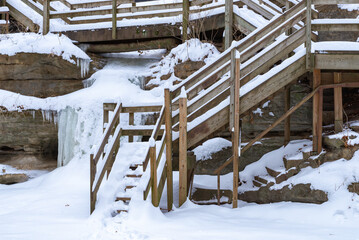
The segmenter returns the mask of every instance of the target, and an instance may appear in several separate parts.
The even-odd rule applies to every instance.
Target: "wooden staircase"
[[[237,124],[233,124],[234,111],[241,118],[290,85],[303,75],[314,70],[313,91],[295,105],[287,108],[285,114],[279,118],[270,126],[239,151],[243,153],[272,129],[310,99],[314,97],[314,110],[320,109],[320,97],[324,89],[339,87],[359,87],[358,82],[351,81],[334,84],[320,84],[321,73],[317,68],[337,71],[339,67],[329,61],[324,65],[326,52],[311,52],[312,41],[316,42],[317,36],[310,28],[312,19],[319,15],[316,11],[306,7],[304,0],[282,14],[275,17],[265,26],[256,30],[240,41],[234,44],[219,56],[217,60],[210,64],[205,66],[175,87],[165,89],[163,106],[122,107],[121,103],[115,104],[105,104],[107,111],[114,111],[113,118],[106,128],[103,141],[97,153],[91,157],[91,163],[94,167],[103,153],[103,147],[108,141],[109,132],[115,132],[112,138],[115,143],[119,137],[115,134],[125,132],[130,135],[150,134],[147,128],[132,129],[123,127],[117,123],[120,112],[131,108],[133,113],[148,110],[159,112],[159,116],[155,125],[151,127],[152,131],[148,148],[141,167],[139,162],[135,163],[124,178],[126,185],[123,193],[119,194],[116,200],[122,204],[119,212],[128,211],[128,203],[132,199],[131,192],[136,189],[138,179],[147,183],[143,191],[143,198],[146,200],[150,192],[153,205],[158,206],[167,181],[167,209],[171,210],[173,202],[172,163],[174,156],[179,156],[180,188],[180,205],[182,190],[185,199],[188,193],[187,151],[197,146],[210,137],[217,131],[225,129],[233,134],[231,129],[238,128]],[[355,66],[349,61],[355,60],[359,62],[359,52],[344,53],[339,51],[334,51],[335,56],[350,65],[352,70],[359,70],[359,64]],[[91,178],[91,211],[95,209],[96,195],[104,175],[101,171],[99,181],[94,185],[94,174]],[[105,154],[103,159],[110,159],[104,166],[105,171],[110,171],[117,148],[111,148],[110,155],[112,159]],[[320,114],[315,113],[313,117],[316,121],[317,126],[312,129],[315,136],[321,136]],[[234,155],[215,171],[218,177],[218,186],[220,182],[220,174],[222,169],[229,164],[238,160]],[[263,177],[257,176],[252,183],[261,186],[269,183]],[[236,185],[234,185],[233,204],[237,201]],[[268,173],[278,176],[277,171],[268,169]],[[238,91],[239,97],[234,101],[234,91]],[[236,81],[240,86],[234,84]]]

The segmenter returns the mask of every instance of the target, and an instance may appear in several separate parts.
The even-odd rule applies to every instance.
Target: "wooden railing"
[[[121,136],[129,136],[129,142],[133,141],[133,136],[137,135],[142,136],[150,135],[151,131],[142,127],[137,128],[135,127],[128,128],[120,125],[120,117],[121,113],[129,113],[129,124],[134,125],[134,113],[158,112],[162,105],[136,106],[124,106],[120,103],[103,103],[103,119],[104,133],[99,146],[94,153],[90,154],[90,201],[91,205],[90,209],[91,213],[94,211],[97,199],[97,194],[103,181],[106,171],[108,177],[112,169],[120,144],[120,140]],[[157,135],[163,134],[163,129],[158,129]],[[114,112],[112,117],[110,120],[110,112]],[[100,168],[99,164],[101,161],[102,169],[96,170]]]
[[[0,28],[1,26],[5,28],[5,32],[8,33],[9,31],[9,9],[6,7],[4,7],[0,6],[0,15],[2,15],[2,18],[0,18]]]
[[[108,176],[112,168],[113,163],[116,157],[120,144],[120,139],[122,130],[119,124],[120,119],[120,114],[122,110],[122,105],[123,104],[119,103],[114,110],[114,114],[110,122],[107,126],[102,137],[100,145],[97,149],[95,153],[90,154],[90,213],[94,212],[97,199],[97,194],[106,172]],[[97,173],[97,165],[102,157],[103,166],[98,175]],[[113,131],[113,136],[110,141],[110,139]],[[104,150],[106,146],[106,151]]]
[[[144,200],[146,200],[150,191],[151,189],[152,203],[155,207],[159,206],[160,201],[166,181],[167,181],[167,210],[170,211],[172,210],[173,200],[173,188],[172,165],[172,137],[171,114],[170,92],[169,89],[165,89],[164,96],[164,103],[157,121],[152,133],[150,140],[150,145],[143,164],[143,171],[145,172],[149,163],[150,163],[150,179],[144,192]],[[162,137],[160,143],[160,149],[157,155],[156,148],[156,140],[158,137],[160,128],[165,122],[165,132]],[[163,168],[160,172],[160,178],[159,183],[157,179],[158,166],[159,168],[162,164]],[[166,150],[165,158],[163,158],[164,149]]]
[[[304,1],[302,1],[281,15],[273,19],[266,25],[250,34],[235,45],[223,52],[219,58],[209,65],[202,68],[190,76],[185,80],[181,82],[181,84],[177,85],[173,91],[172,96],[175,99],[179,94],[181,87],[184,86],[187,90],[191,89],[195,85],[201,85],[200,82],[205,78],[212,76],[215,78],[223,72],[229,71],[229,65],[226,65],[226,68],[223,67],[230,59],[231,52],[233,48],[241,52],[241,63],[243,63],[255,54],[259,50],[269,44],[279,35],[291,28],[305,18],[306,14]],[[312,11],[312,17],[317,19],[318,15],[317,11]],[[274,31],[276,29],[276,34],[268,34]],[[218,74],[218,69],[221,68],[222,72]],[[194,97],[189,92],[189,98]],[[174,106],[178,105],[175,101]]]

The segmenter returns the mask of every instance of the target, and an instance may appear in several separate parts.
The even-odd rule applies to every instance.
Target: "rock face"
[[[4,89],[26,95],[41,97],[48,97],[62,95],[81,89],[83,85],[82,81],[93,73],[95,67],[99,68],[103,65],[98,62],[94,63],[90,66],[90,72],[83,76],[81,74],[81,67],[67,61],[58,56],[54,56],[46,54],[26,53],[19,53],[14,56],[0,55],[0,89]]]
[[[279,202],[283,201],[287,201],[307,203],[313,203],[320,204],[329,200],[326,193],[320,190],[311,189],[311,184],[299,184],[291,187],[285,185],[282,189],[276,190],[270,190],[269,187],[263,187],[256,191],[250,191],[239,194],[238,199],[248,202],[253,202],[261,204]]]
[[[263,155],[269,152],[274,150],[283,145],[283,137],[272,137],[261,140],[261,144],[254,144],[251,148],[241,155],[240,165],[239,170],[243,170],[249,164],[259,160]],[[195,170],[195,174],[212,175],[215,170],[219,167],[228,159],[232,156],[232,148],[230,147],[222,150],[211,155],[211,158],[209,159],[198,161],[197,162]],[[234,170],[231,164],[222,170],[221,174],[231,173]]]
[[[243,193],[239,193],[238,199],[248,202],[252,202],[260,204],[264,204],[285,201],[320,204],[329,200],[326,193],[320,190],[311,189],[311,184],[299,184],[291,187],[285,185],[282,189],[276,190],[270,190],[268,186],[259,188],[259,191],[248,191]],[[208,189],[196,188],[193,193],[192,199],[195,203],[202,204],[206,203],[209,204],[217,204],[217,190],[213,189]],[[232,199],[232,190],[220,190],[221,200],[221,204],[226,203],[231,203]]]
[[[20,169],[50,169],[56,167],[58,146],[57,141],[57,128],[54,122],[45,120],[41,111],[29,111],[15,112],[4,111],[0,112],[0,163],[7,164]],[[53,116],[56,113],[52,113]]]
[[[358,194],[359,196],[359,182],[355,182],[351,184],[348,186],[348,191],[354,193]]]
[[[184,79],[185,79],[196,71],[198,70],[205,65],[204,61],[187,61],[177,64],[174,68],[174,72],[175,76],[183,80]]]

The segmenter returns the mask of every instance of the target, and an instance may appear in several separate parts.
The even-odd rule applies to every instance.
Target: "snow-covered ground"
[[[358,181],[359,171],[359,153],[355,154],[352,160],[340,160],[325,164],[315,169],[307,167],[301,173],[281,184],[311,182],[313,186],[328,191],[329,201],[320,205],[287,202],[261,205],[239,202],[239,209],[231,209],[231,205],[217,206],[197,206],[188,201],[185,205],[169,213],[163,214],[159,208],[154,208],[149,201],[144,202],[138,199],[131,202],[130,212],[112,218],[111,213],[115,206],[113,202],[114,194],[121,186],[121,180],[124,173],[123,167],[130,158],[142,158],[146,148],[146,143],[139,144],[135,147],[125,144],[120,153],[122,161],[116,161],[108,182],[104,184],[100,191],[98,205],[93,215],[89,216],[89,154],[102,135],[102,102],[107,101],[122,101],[124,105],[135,104],[147,104],[153,102],[162,102],[163,97],[160,90],[145,91],[140,88],[139,76],[150,70],[150,65],[160,61],[158,55],[162,53],[157,51],[153,54],[146,52],[138,64],[138,53],[114,55],[128,58],[120,60],[113,59],[104,69],[94,74],[89,80],[89,87],[68,95],[43,99],[28,97],[6,91],[0,89],[0,105],[12,110],[21,105],[26,109],[61,110],[71,107],[77,113],[76,128],[71,134],[75,137],[74,155],[72,160],[65,166],[24,183],[13,185],[0,185],[0,239],[25,239],[29,240],[54,239],[68,240],[89,239],[162,239],[199,239],[274,239],[278,240],[299,239],[318,239],[358,240],[357,226],[359,222],[359,196],[348,192],[346,188],[352,181]],[[264,166],[279,167],[284,155],[295,154],[301,148],[310,146],[310,141],[292,141],[286,148],[280,148],[263,156],[259,161],[246,167],[241,174],[241,180],[264,172]],[[216,144],[218,149],[228,146],[228,142],[216,139],[206,143],[197,151],[196,155],[206,157],[213,151],[207,147]],[[194,185],[216,189],[216,176],[195,176]],[[227,174],[221,178],[221,188],[232,189],[232,174]],[[178,201],[178,173],[174,171],[175,206]],[[125,125],[127,118],[121,116]],[[136,118],[137,124],[141,118]]]

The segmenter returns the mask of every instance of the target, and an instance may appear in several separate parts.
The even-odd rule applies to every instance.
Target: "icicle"
[[[77,59],[77,66],[80,67],[81,67],[81,76],[82,78],[86,77],[86,76],[89,72],[90,64],[91,60],[89,59]]]

